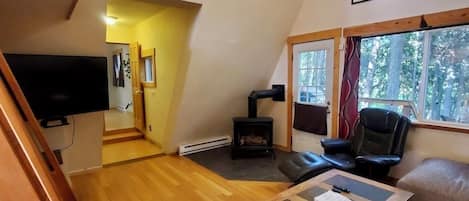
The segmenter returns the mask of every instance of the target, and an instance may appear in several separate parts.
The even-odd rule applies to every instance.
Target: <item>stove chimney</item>
[[[268,98],[272,98],[273,101],[285,101],[285,86],[283,85],[272,85],[272,89],[270,90],[256,90],[252,91],[248,98],[248,117],[251,118],[257,118],[257,100],[259,99]]]

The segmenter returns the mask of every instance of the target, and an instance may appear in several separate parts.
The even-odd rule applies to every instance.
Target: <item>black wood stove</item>
[[[233,133],[232,154],[232,158],[235,159],[238,157],[256,154],[262,154],[269,153],[275,159],[275,154],[273,150],[273,118],[269,117],[257,117],[257,100],[264,98],[272,98],[273,101],[285,101],[284,85],[273,85],[271,90],[260,90],[252,91],[248,98],[248,117],[233,117]]]

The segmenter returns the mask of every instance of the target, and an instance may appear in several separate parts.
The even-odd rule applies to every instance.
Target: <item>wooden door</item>
[[[133,99],[134,115],[135,125],[136,129],[145,134],[145,122],[144,103],[144,99],[143,88],[141,83],[140,68],[140,46],[137,41],[129,44],[130,64],[131,68],[132,80],[132,93]]]

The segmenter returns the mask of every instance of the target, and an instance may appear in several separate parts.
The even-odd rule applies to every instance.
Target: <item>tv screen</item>
[[[42,119],[53,118],[75,114],[105,110],[109,109],[108,93],[107,62],[107,57],[68,56],[40,55],[5,54],[5,57],[11,68],[37,119]]]

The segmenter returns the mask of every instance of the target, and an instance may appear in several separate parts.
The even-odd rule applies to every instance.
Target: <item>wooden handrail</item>
[[[0,101],[0,130],[1,132],[7,140],[17,159],[23,169],[25,174],[29,181],[37,196],[41,201],[45,201],[50,200],[47,191],[47,185],[52,186],[51,180],[43,182],[41,180],[35,173],[38,168],[35,168],[30,162],[26,153],[28,151],[22,148],[25,143],[21,144],[19,139],[26,137],[24,136],[19,136],[22,134],[18,134],[10,123],[11,121],[11,117],[4,108],[3,101],[10,101],[6,99],[3,95]],[[1,93],[6,92],[6,89],[3,85],[3,81],[0,80],[2,85],[0,91]],[[45,166],[42,166],[42,173],[45,173],[47,170]],[[25,146],[28,148],[34,148],[31,146]],[[42,174],[45,175],[47,178],[47,174]],[[7,162],[6,160],[1,162]],[[13,171],[19,171],[18,169]]]
[[[49,174],[53,182],[53,189],[58,196],[58,198],[52,200],[71,201],[77,201],[66,179],[64,174],[60,168],[59,164],[48,144],[43,134],[39,124],[33,113],[33,112],[26,99],[17,81],[1,51],[0,52],[0,73],[6,86],[9,90],[5,94],[7,97],[9,93],[12,98],[17,104],[17,112],[16,116],[18,116],[20,110],[25,115],[27,123],[31,129],[30,135],[38,142],[38,147],[34,147],[36,152],[43,151],[46,159],[42,161],[42,166],[50,168]],[[26,142],[19,141],[20,145],[21,144]],[[28,157],[33,157],[29,155],[25,155]],[[30,145],[34,146],[34,144]]]

